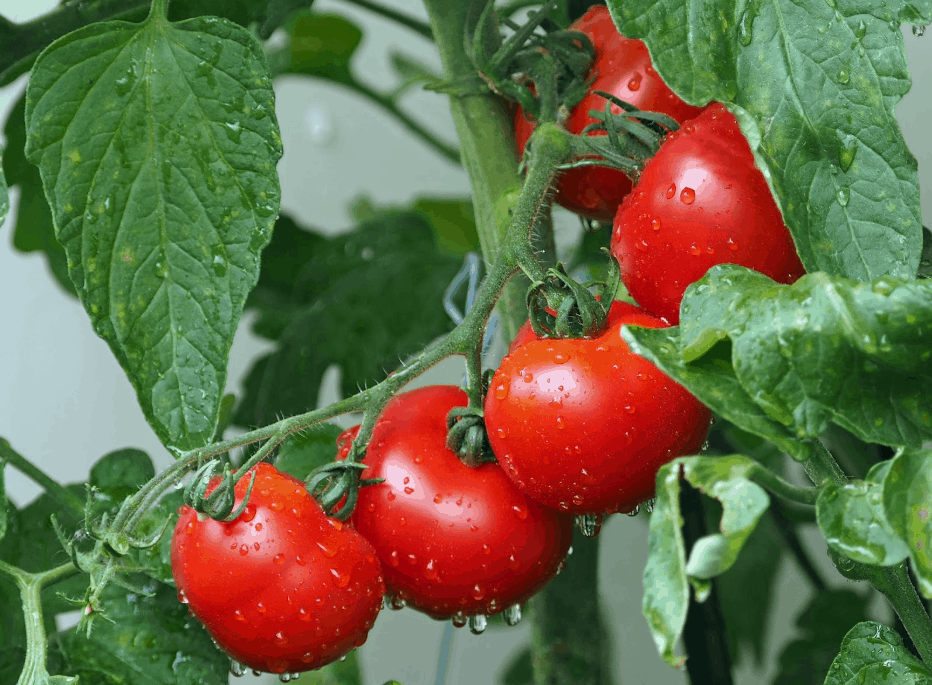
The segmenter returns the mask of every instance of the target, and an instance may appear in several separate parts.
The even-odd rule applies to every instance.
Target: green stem
[[[84,502],[79,498],[32,463],[13,449],[7,440],[0,438],[0,463],[8,463],[42,487],[47,494],[54,499],[57,504],[68,511],[71,515],[80,520],[84,518]]]
[[[869,579],[873,586],[885,595],[906,628],[919,654],[926,665],[932,667],[932,622],[926,609],[908,575],[905,563],[892,567],[869,567],[874,577]]]
[[[813,448],[811,457],[802,463],[807,474],[818,489],[829,481],[841,484],[848,482],[848,478],[831,454],[819,439],[815,439],[812,443]]]
[[[349,3],[361,7],[381,16],[404,26],[432,41],[433,37],[430,25],[426,23],[390,8],[368,0],[344,0]]]
[[[150,19],[157,19],[163,21],[167,20],[169,4],[171,0],[151,0],[151,6],[149,16]]]
[[[793,485],[768,469],[760,465],[755,465],[750,475],[753,480],[780,497],[798,503],[814,506],[820,490],[813,487],[801,487]]]

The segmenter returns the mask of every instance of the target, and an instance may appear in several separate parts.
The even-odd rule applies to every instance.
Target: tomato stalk
[[[84,503],[75,495],[13,449],[7,440],[0,438],[0,464],[9,464],[28,477],[43,488],[56,502],[60,506],[78,519],[84,518]]]

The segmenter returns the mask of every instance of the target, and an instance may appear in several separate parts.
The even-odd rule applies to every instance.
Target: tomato
[[[529,319],[518,328],[514,337],[508,347],[508,353],[512,352],[527,342],[532,340],[545,339],[539,337],[534,330]],[[599,334],[609,327],[627,310],[622,306],[622,302],[614,300]],[[548,312],[552,315],[556,315],[556,312],[548,308]],[[595,296],[597,300],[601,299],[600,296]]]
[[[676,457],[699,450],[710,426],[711,413],[687,391],[646,360],[630,352],[620,333],[625,324],[660,329],[668,324],[631,304],[615,301],[610,311],[609,326],[601,335],[588,339],[531,339],[507,355],[494,375],[484,404],[485,422],[491,445],[502,468],[524,493],[541,504],[577,514],[596,514],[629,511],[654,495],[656,473],[662,465]]]
[[[594,6],[569,27],[587,35],[595,46],[595,57],[589,76],[594,77],[589,93],[571,110],[565,125],[569,132],[577,134],[596,120],[589,115],[590,110],[604,110],[606,100],[590,91],[598,90],[610,93],[640,109],[661,112],[680,122],[694,117],[702,110],[685,103],[668,88],[652,66],[646,45],[641,40],[625,38],[618,33],[605,6]],[[622,199],[631,191],[632,183],[622,171],[605,167],[584,167],[565,171],[558,180],[556,202],[569,210],[610,224]],[[521,152],[535,127],[519,107],[515,121],[517,149]],[[622,110],[613,106],[616,113]]]
[[[755,167],[753,155],[733,115],[718,103],[668,137],[644,169],[635,192],[626,198],[615,217],[611,248],[621,266],[622,279],[630,295],[644,308],[676,324],[679,320],[679,305],[686,287],[703,276],[712,266],[726,262],[755,269],[781,283],[793,283],[805,273],[790,234],[762,173]]]
[[[333,661],[364,642],[382,606],[384,584],[381,568],[372,546],[351,527],[326,516],[317,502],[307,493],[303,483],[262,462],[254,469],[256,477],[250,500],[241,515],[232,521],[200,520],[193,509],[183,506],[171,543],[171,566],[180,597],[226,653],[251,669],[279,673],[291,673],[315,669]],[[239,481],[235,490],[237,507],[242,502],[249,478]]]
[[[494,614],[528,599],[557,573],[572,540],[572,518],[537,504],[518,490],[496,463],[467,468],[445,444],[447,431],[446,416],[452,408],[467,405],[467,394],[454,386],[429,386],[400,394],[389,402],[375,425],[364,460],[363,478],[385,478],[384,483],[362,487],[352,520],[358,531],[372,542],[383,565],[388,592],[412,607],[438,619],[452,618],[460,626],[467,616]],[[351,429],[339,438],[343,454],[356,429]]]

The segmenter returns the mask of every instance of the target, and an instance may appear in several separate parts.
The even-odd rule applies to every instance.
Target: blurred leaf
[[[97,333],[106,340],[133,384],[145,416],[163,443],[175,452],[201,446],[212,438],[217,422],[229,351],[244,300],[258,277],[260,252],[268,241],[279,206],[279,188],[275,165],[282,151],[274,109],[274,97],[262,49],[250,32],[227,20],[203,17],[172,25],[154,15],[140,25],[117,22],[89,25],[56,41],[36,63],[26,92],[27,158],[39,167],[55,219],[56,234],[69,256],[69,273]]]
[[[796,638],[786,645],[778,658],[778,672],[772,685],[821,685],[838,651],[839,645],[851,626],[866,617],[866,599],[850,590],[830,590],[815,595],[797,618],[796,625],[800,630]]]
[[[391,97],[396,98],[417,84],[441,84],[443,80],[443,75],[435,71],[433,67],[428,66],[417,60],[396,51],[389,51],[389,61],[401,80],[401,84],[394,91]]]
[[[350,69],[351,60],[362,39],[362,31],[354,24],[341,16],[330,14],[313,14],[309,12],[301,12],[290,17],[283,26],[288,36],[287,43],[282,47],[270,51],[267,56],[271,74],[298,74],[322,78],[346,85],[356,84]]]
[[[9,211],[9,200],[7,183],[3,169],[3,147],[0,145],[0,226],[3,225]]]
[[[80,676],[80,682],[98,685],[123,685],[130,682],[136,685],[226,685],[229,677],[229,658],[218,649],[198,621],[188,616],[187,608],[178,601],[175,590],[151,580],[147,590],[154,593],[151,597],[129,592],[112,584],[104,590],[101,600],[102,611],[111,621],[97,621],[89,638],[73,629],[56,635],[50,643],[49,653],[50,671]]]
[[[221,401],[220,410],[217,427],[214,436],[214,442],[222,441],[225,433],[232,421],[232,413],[236,403],[236,398],[234,394],[229,393],[224,395]]]
[[[355,650],[347,654],[344,660],[334,662],[318,670],[302,674],[301,683],[309,683],[309,685],[362,685],[361,664]]]
[[[858,685],[878,683],[895,683],[899,685],[932,685],[932,672],[905,648],[899,635],[889,627],[872,621],[857,623],[845,636],[838,654],[831,665],[823,685]]]
[[[333,461],[337,453],[336,438],[342,433],[342,429],[332,424],[321,424],[302,432],[289,435],[279,448],[277,459],[275,463],[276,468],[302,481],[315,469]]]
[[[817,522],[828,544],[838,552],[856,561],[867,564],[889,566],[902,562],[909,553],[907,546],[892,528],[884,515],[881,485],[862,481],[854,481],[841,485],[830,482],[824,486],[819,494],[816,506]]]
[[[531,651],[530,647],[526,647],[516,654],[505,669],[504,674],[498,685],[532,685],[533,681],[533,672]]]
[[[5,536],[8,525],[10,504],[7,498],[5,486],[5,470],[6,464],[5,460],[0,460],[0,542]]]
[[[821,438],[824,444],[840,463],[845,473],[858,478],[864,477],[867,472],[883,458],[880,446],[863,440],[836,424],[830,424]]]
[[[932,19],[932,3],[895,1],[868,4],[854,0],[804,0],[745,3],[723,0],[684,3],[679,0],[608,0],[617,27],[626,37],[643,39],[663,80],[690,104],[700,105],[712,100],[731,104],[771,186],[807,271],[865,281],[887,276],[908,279],[915,277],[922,242],[916,158],[908,150],[894,115],[894,106],[911,87],[899,23],[928,24]]]
[[[461,256],[481,249],[472,202],[468,200],[421,198],[414,202],[413,208],[426,214],[437,240],[438,247],[441,252]]]
[[[891,527],[906,543],[912,563],[912,568],[918,578],[920,592],[927,598],[932,598],[932,449],[919,450],[905,450],[890,462],[882,484],[883,508]]]
[[[92,467],[90,472],[89,483],[98,490],[100,494],[105,494],[117,503],[136,492],[139,488],[155,476],[155,470],[152,460],[144,451],[132,448],[126,448],[109,453],[97,461]]]
[[[56,280],[67,293],[76,296],[76,290],[68,275],[67,258],[64,249],[55,237],[52,215],[43,191],[41,177],[37,168],[26,160],[24,152],[26,141],[25,116],[25,92],[15,104],[4,127],[4,132],[7,142],[7,150],[3,162],[3,169],[10,187],[19,187],[19,197],[13,230],[13,247],[22,252],[43,251],[49,268]]]
[[[919,268],[918,277],[928,279],[932,278],[932,230],[924,227],[922,234],[923,242]]]
[[[171,543],[175,526],[179,517],[178,510],[183,504],[183,493],[180,489],[165,494],[156,506],[148,511],[137,525],[135,531],[137,536],[143,539],[150,539],[163,526],[167,526],[157,544],[145,549],[134,549],[130,551],[141,567],[145,567],[145,573],[161,583],[174,586],[175,582],[171,570]]]
[[[453,327],[442,306],[442,294],[461,264],[458,258],[438,252],[431,223],[421,211],[387,211],[350,233],[315,241],[296,229],[287,233],[310,254],[288,294],[282,282],[271,291],[277,297],[270,307],[260,303],[271,300],[270,291],[260,287],[263,294],[250,301],[260,314],[255,326],[258,333],[279,341],[276,351],[256,362],[245,383],[245,393],[235,413],[235,423],[245,426],[264,425],[277,417],[300,414],[316,407],[322,374],[334,363],[341,367],[341,395],[351,396],[362,386],[381,379],[404,359]],[[270,252],[271,259],[263,259],[263,271],[275,271],[283,249],[274,244]],[[292,268],[296,265],[286,261],[284,268]]]
[[[644,612],[661,655],[671,666],[680,667],[685,659],[674,655],[673,649],[684,628],[689,599],[687,580],[694,585],[698,601],[704,601],[709,589],[708,580],[732,567],[742,547],[768,505],[769,497],[762,488],[748,479],[750,470],[757,467],[755,461],[740,455],[717,457],[698,456],[678,458],[661,468],[657,477],[657,493],[649,531],[649,556],[644,575]],[[679,484],[681,470],[683,478],[703,493],[721,502],[723,511],[718,533],[705,536],[696,541],[686,561],[679,501]]]

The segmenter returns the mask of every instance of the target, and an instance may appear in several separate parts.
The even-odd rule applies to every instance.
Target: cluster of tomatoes
[[[642,109],[664,112],[683,123],[679,132],[668,135],[634,187],[622,173],[598,166],[573,169],[562,177],[557,201],[585,215],[615,221],[611,242],[629,292],[642,308],[615,300],[600,333],[577,339],[541,339],[528,324],[520,331],[490,382],[483,407],[487,436],[498,462],[468,468],[447,446],[447,418],[451,410],[467,405],[466,393],[454,386],[431,386],[399,394],[388,403],[376,423],[365,453],[363,478],[383,481],[362,488],[348,524],[327,517],[302,483],[266,464],[258,465],[251,498],[240,516],[228,523],[204,518],[184,507],[172,541],[172,566],[180,596],[235,662],[257,670],[288,674],[321,667],[363,643],[382,605],[411,606],[431,616],[482,631],[487,616],[502,612],[509,623],[518,621],[522,603],[558,574],[570,547],[574,515],[590,518],[632,510],[653,495],[655,475],[662,464],[699,449],[711,424],[708,409],[649,362],[631,353],[621,337],[622,326],[666,327],[676,322],[683,290],[715,263],[739,263],[788,283],[803,274],[791,238],[732,115],[719,104],[701,110],[686,105],[656,76],[643,43],[618,36],[606,9],[596,7],[572,27],[590,36],[596,48],[592,89],[608,91]],[[591,122],[587,110],[598,107],[591,94],[572,112],[566,128],[577,133]],[[343,432],[338,441],[341,459],[348,454],[359,427]],[[534,126],[518,112],[518,143],[522,147]],[[244,500],[248,478],[236,486],[237,506]]]

